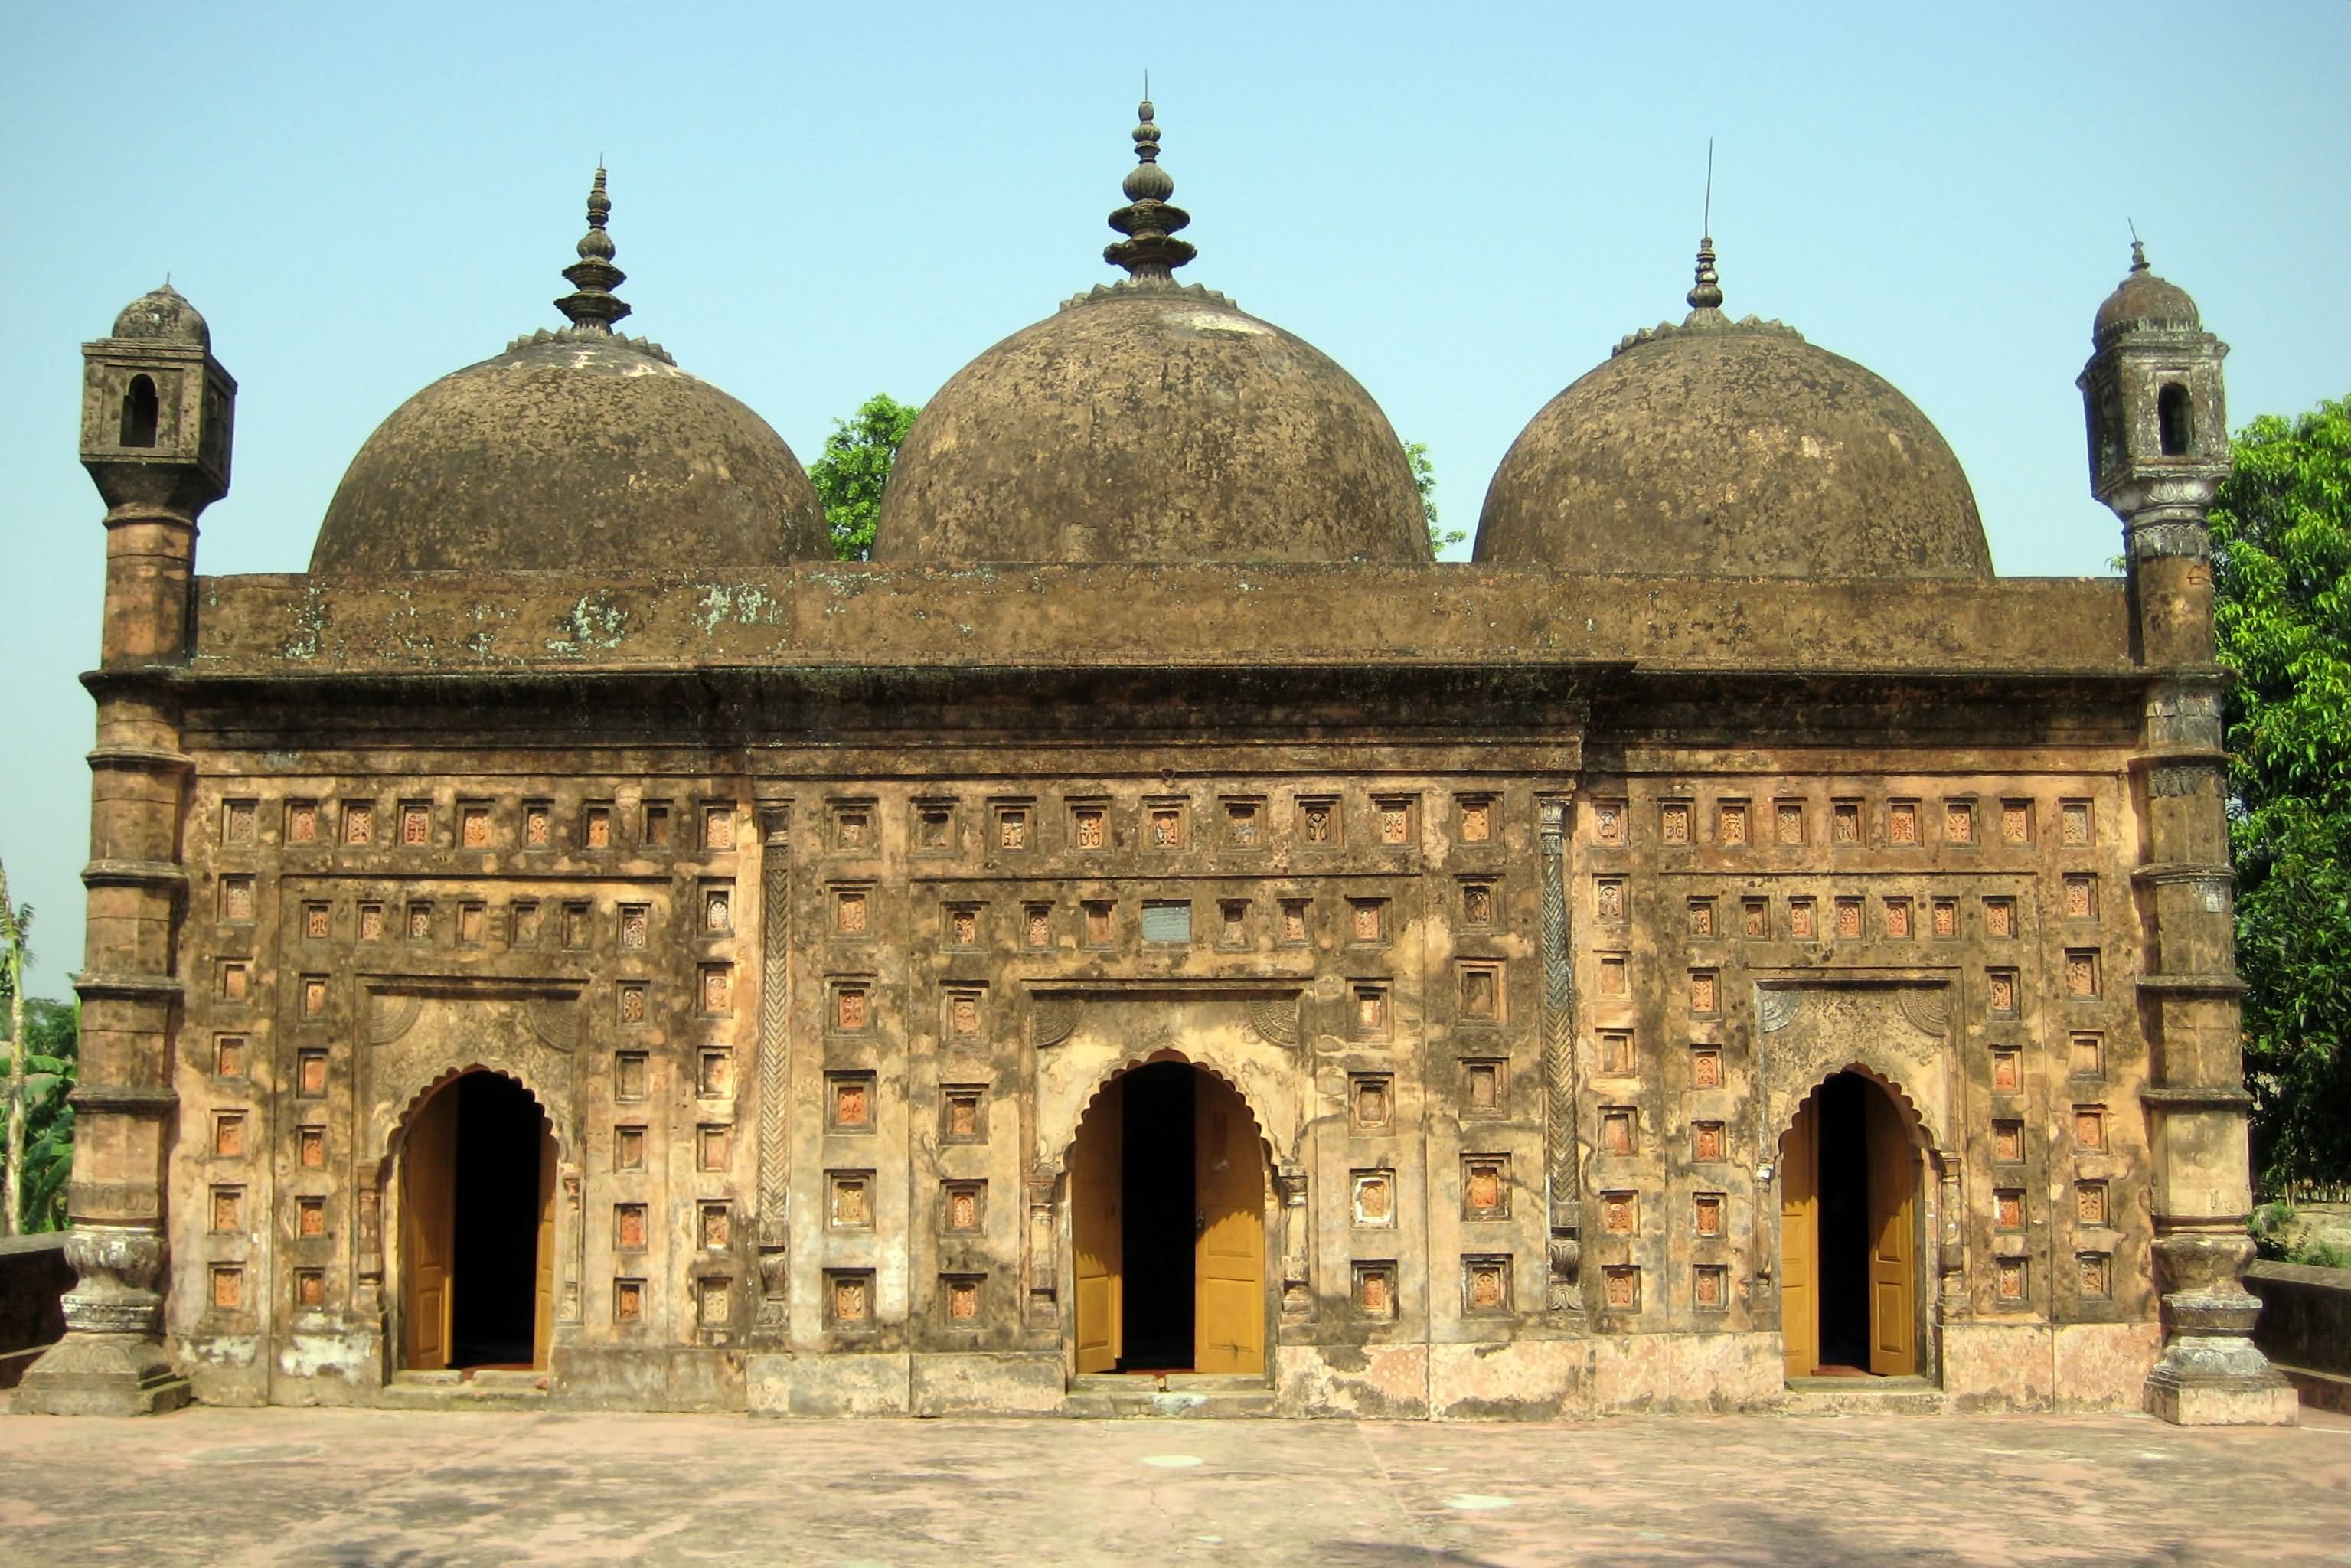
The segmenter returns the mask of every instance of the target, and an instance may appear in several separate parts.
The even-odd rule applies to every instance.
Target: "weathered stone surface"
[[[752,1415],[804,1417],[902,1416],[913,1413],[913,1363],[906,1354],[752,1354],[747,1361],[747,1406]]]
[[[563,334],[517,346],[430,384],[389,416],[360,448],[332,498],[312,554],[311,570],[326,574],[535,570],[588,571],[767,566],[830,555],[820,507],[801,464],[763,419],[735,399],[626,339]]]
[[[415,678],[638,669],[824,671],[844,698],[865,689],[866,673],[1056,667],[1080,648],[1090,665],[1250,668],[1272,661],[1358,668],[1375,677],[1392,667],[1433,664],[1495,670],[1588,664],[1610,669],[2007,675],[2040,683],[2078,676],[2139,676],[2129,652],[2129,605],[2120,579],[1998,580],[1964,586],[1858,581],[1702,580],[1671,576],[1574,578],[1527,566],[1342,567],[1274,564],[1061,566],[962,571],[847,563],[709,574],[467,573],[390,578],[257,575],[196,580],[206,634],[194,672],[235,676],[396,674]]]
[[[1304,341],[1196,287],[1129,282],[1071,300],[1061,311],[997,344],[949,380],[925,407],[902,447],[884,497],[872,551],[876,561],[927,564],[1202,561],[1426,562],[1431,557],[1416,490],[1402,444],[1375,402],[1347,372]]]
[[[1738,322],[1704,308],[1685,323],[1629,342],[1561,393],[1531,422],[1506,455],[1489,489],[1474,549],[1479,560],[1588,573],[1670,573],[1798,579],[1883,578],[1939,580],[1989,578],[1991,559],[1971,489],[1953,453],[1931,423],[1893,386],[1859,365],[1813,346],[1778,323]]]

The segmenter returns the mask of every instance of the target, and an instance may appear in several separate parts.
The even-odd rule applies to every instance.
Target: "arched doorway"
[[[1830,1076],[1803,1103],[1781,1145],[1781,1303],[1787,1376],[1915,1375],[1919,1369],[1918,1239],[1922,1158],[1902,1114],[1883,1087],[1860,1072],[1845,1071]]]
[[[411,1119],[400,1156],[402,1364],[405,1370],[546,1366],[552,1325],[556,1145],[538,1101],[514,1078],[476,1069],[452,1079],[434,1091]]]
[[[1231,1084],[1177,1059],[1149,1063],[1115,1077],[1094,1100],[1080,1127],[1070,1155],[1078,1372],[1185,1372],[1262,1375],[1266,1369],[1265,1163],[1253,1115]]]

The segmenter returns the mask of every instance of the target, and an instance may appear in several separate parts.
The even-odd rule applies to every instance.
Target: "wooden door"
[[[1073,1240],[1076,1322],[1076,1369],[1081,1374],[1112,1372],[1123,1352],[1123,1081],[1114,1080],[1101,1092],[1081,1125],[1069,1159],[1070,1196]]]
[[[549,1365],[554,1314],[554,1263],[556,1249],[556,1215],[557,1164],[555,1141],[543,1129],[539,1135],[538,1215],[536,1234],[536,1273],[533,1353],[533,1367],[543,1369]]]
[[[453,1267],[458,1089],[454,1082],[434,1094],[418,1113],[410,1128],[402,1157],[402,1366],[418,1370],[439,1370],[448,1365],[454,1290]]]
[[[1782,1141],[1781,1151],[1781,1239],[1780,1293],[1786,1377],[1812,1376],[1819,1362],[1818,1183],[1818,1108],[1816,1100],[1805,1101]]]
[[[1265,1370],[1265,1292],[1264,1175],[1253,1119],[1238,1095],[1222,1081],[1200,1071],[1195,1075],[1195,1193],[1199,1217],[1196,1244],[1195,1369],[1202,1373],[1262,1375]]]
[[[1896,1109],[1883,1092],[1873,1086],[1865,1091],[1870,1249],[1869,1257],[1870,1372],[1885,1375],[1906,1375],[1917,1372],[1916,1214],[1919,1162]]]

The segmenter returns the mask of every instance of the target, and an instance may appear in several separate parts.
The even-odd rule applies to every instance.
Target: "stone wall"
[[[16,1386],[37,1351],[56,1343],[66,1332],[60,1299],[74,1284],[75,1275],[64,1254],[64,1233],[49,1233],[0,1239],[0,1390]]]
[[[1920,1181],[1915,1277],[1922,1370],[1959,1399],[1999,1408],[2130,1404],[2153,1347],[2134,892],[2136,684],[1993,671],[1961,680],[1440,664],[1222,665],[1144,670],[770,664],[381,678],[317,652],[259,656],[255,623],[225,614],[223,658],[184,682],[190,793],[168,1332],[202,1396],[215,1401],[369,1401],[397,1361],[402,1138],[429,1093],[470,1068],[507,1074],[531,1091],[557,1143],[552,1388],[581,1405],[825,1411],[1055,1408],[1072,1362],[1068,1147],[1112,1074],[1171,1052],[1235,1084],[1256,1122],[1264,1169],[1269,1375],[1286,1410],[1458,1416],[1742,1406],[1779,1398],[1779,1140],[1823,1077],[1856,1069],[1898,1105]],[[1995,591],[1937,656],[2025,664],[2024,651],[1981,640],[2016,608]],[[942,606],[1029,593],[935,573]]]
[[[2351,1270],[2317,1268],[2261,1260],[2247,1268],[2244,1283],[2263,1303],[2254,1336],[2259,1348],[2293,1381],[2304,1404],[2351,1414]]]

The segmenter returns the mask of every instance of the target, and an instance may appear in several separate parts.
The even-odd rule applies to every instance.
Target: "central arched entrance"
[[[411,1119],[400,1158],[402,1365],[406,1370],[546,1366],[552,1323],[556,1147],[539,1104],[519,1082],[501,1074],[475,1069],[452,1079],[434,1092]]]
[[[1238,1092],[1223,1080],[1179,1060],[1153,1061],[1114,1078],[1092,1104],[1078,1131],[1070,1156],[1078,1373],[1177,1372],[1262,1375],[1266,1368],[1265,1162],[1253,1115]]]
[[[1828,1077],[1802,1105],[1782,1144],[1781,1301],[1787,1376],[1910,1375],[1919,1371],[1918,1238],[1922,1159],[1902,1113],[1882,1086],[1861,1072],[1847,1071]]]

